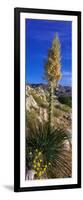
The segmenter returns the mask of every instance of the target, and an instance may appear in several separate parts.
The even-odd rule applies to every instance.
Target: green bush
[[[58,98],[58,99],[60,103],[68,105],[70,107],[72,107],[72,100],[71,96],[61,96],[59,97]]]

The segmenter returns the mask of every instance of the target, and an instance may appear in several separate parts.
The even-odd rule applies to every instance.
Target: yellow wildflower
[[[42,174],[41,170],[38,175],[40,177]]]
[[[46,171],[46,167],[44,167],[44,171]]]
[[[38,162],[37,166],[38,164],[38,167],[40,167],[40,163]]]
[[[36,168],[36,165],[34,165],[34,168]]]
[[[39,167],[37,167],[37,172],[39,169]]]

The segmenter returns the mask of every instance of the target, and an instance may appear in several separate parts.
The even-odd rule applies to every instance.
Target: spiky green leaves
[[[57,177],[67,177],[71,176],[71,161],[70,163],[71,157],[71,148],[69,145],[67,149],[65,143],[68,141],[69,141],[69,135],[62,130],[56,129],[56,130],[52,128],[52,129],[50,132],[47,123],[45,126],[41,126],[41,125],[37,128],[33,129],[35,130],[30,130],[30,132],[28,132],[28,137],[27,135],[26,141],[27,151],[25,152],[31,151],[33,156],[32,157],[32,162],[33,164],[34,157],[34,153],[38,148],[38,152],[41,152],[43,163],[47,165],[47,174],[48,178]],[[28,157],[28,154],[25,156]],[[27,166],[28,168],[28,164],[27,162]],[[34,166],[30,166],[31,168]],[[50,166],[49,164],[50,162]]]

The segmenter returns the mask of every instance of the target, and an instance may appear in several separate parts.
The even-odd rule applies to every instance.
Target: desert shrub
[[[69,112],[70,111],[70,107],[65,104],[59,104],[55,106],[57,107],[56,108],[61,110],[65,112]]]
[[[63,104],[61,108],[62,111],[66,112],[70,112],[70,107],[64,104]]]
[[[61,104],[56,105],[55,103],[56,110],[57,109],[61,109]]]
[[[41,125],[37,126],[39,127],[34,129],[32,128],[31,127],[28,131],[28,134],[26,138],[26,167],[29,169],[35,169],[36,175],[35,173],[35,177],[36,179],[45,178],[52,178],[70,177],[71,175],[71,148],[65,148],[65,142],[69,140],[69,135],[63,130],[52,128],[51,127],[51,131],[49,131],[48,124],[44,124],[43,126]]]
[[[61,96],[59,97],[58,98],[58,99],[60,103],[68,105],[70,107],[72,107],[72,100],[71,96]]]
[[[43,101],[45,100],[41,99],[41,97],[37,96],[36,99],[36,101],[40,107],[45,108],[47,107],[47,104]]]
[[[34,128],[38,122],[37,115],[38,117],[37,113],[38,112],[33,109],[30,109],[30,111],[26,111],[26,128],[31,127],[33,127]]]
[[[43,98],[40,97],[42,96],[38,96],[34,91],[31,91],[31,94],[36,102],[37,102],[38,106],[41,107],[46,108],[47,106],[47,105]]]
[[[60,108],[58,108],[54,107],[53,111],[53,115],[54,117],[58,117],[62,115],[62,112]]]

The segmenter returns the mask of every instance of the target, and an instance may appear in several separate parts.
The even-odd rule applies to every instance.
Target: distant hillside
[[[55,95],[60,96],[62,95],[67,96],[72,96],[72,90],[71,86],[65,86],[59,85],[55,91]],[[48,84],[38,83],[40,84],[27,84],[26,82],[26,87],[28,85],[35,89],[35,88],[39,88],[39,87],[44,90],[48,90]]]
[[[72,96],[72,88],[69,86],[62,86],[60,84],[56,90],[56,92],[55,92],[57,96],[62,96],[60,95],[68,96]]]

